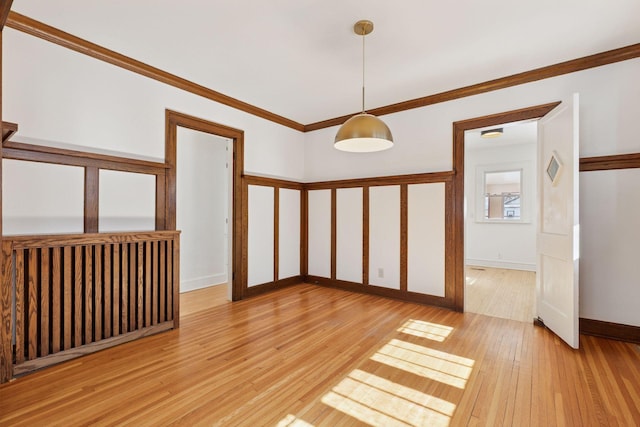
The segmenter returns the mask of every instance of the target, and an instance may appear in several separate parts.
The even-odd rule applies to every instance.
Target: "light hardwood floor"
[[[180,299],[180,310],[181,318],[201,311],[229,303],[231,302],[227,300],[227,284],[221,284],[183,293],[182,292]]]
[[[469,313],[462,313],[310,285],[299,285],[236,303],[221,302],[210,309],[197,310],[183,317],[181,328],[70,361],[0,386],[0,425],[121,425],[138,426],[180,425],[265,426],[438,425],[589,426],[593,425],[632,426],[640,424],[640,353],[635,345],[582,336],[580,350],[573,351],[547,330],[526,323]]]
[[[467,265],[465,269],[466,276],[465,297],[465,311],[469,312],[531,323],[535,315],[535,272],[473,266]]]

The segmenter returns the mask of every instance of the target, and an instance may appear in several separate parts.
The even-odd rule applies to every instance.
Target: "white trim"
[[[227,283],[227,274],[225,273],[214,275],[199,277],[187,280],[182,279],[180,285],[180,291],[181,293],[204,288],[208,287]]]
[[[494,260],[466,259],[465,263],[468,266],[473,266],[486,267],[508,269],[513,270],[536,271],[536,263],[522,263],[500,260]]]

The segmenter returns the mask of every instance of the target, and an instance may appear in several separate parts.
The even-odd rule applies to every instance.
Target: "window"
[[[521,220],[521,192],[522,170],[512,170],[508,171],[484,172],[484,214],[483,218],[486,220]]]

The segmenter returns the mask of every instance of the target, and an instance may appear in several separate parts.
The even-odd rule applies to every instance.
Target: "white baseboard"
[[[186,279],[181,279],[180,288],[180,292],[186,292],[190,291],[204,288],[228,282],[227,281],[227,274],[216,274],[218,275],[205,276],[196,278]]]
[[[497,268],[517,270],[531,271],[536,272],[536,264],[522,263],[500,260],[490,260],[470,259],[466,259],[466,265],[485,267]]]

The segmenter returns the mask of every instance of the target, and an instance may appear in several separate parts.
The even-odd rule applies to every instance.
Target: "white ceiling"
[[[508,146],[527,144],[537,144],[537,120],[518,122],[485,128],[470,130],[465,132],[465,148],[471,150],[478,150],[493,149]],[[481,131],[487,129],[500,128],[504,129],[501,136],[490,138],[485,138],[481,137]]]
[[[12,10],[233,97],[305,124],[356,112],[360,109],[361,73],[361,38],[353,33],[352,26],[358,19],[371,19],[375,25],[375,31],[367,37],[367,107],[372,108],[433,94],[640,42],[640,0],[459,0],[455,1],[407,0],[396,2],[385,0],[235,0],[231,1],[199,0],[14,0]]]

